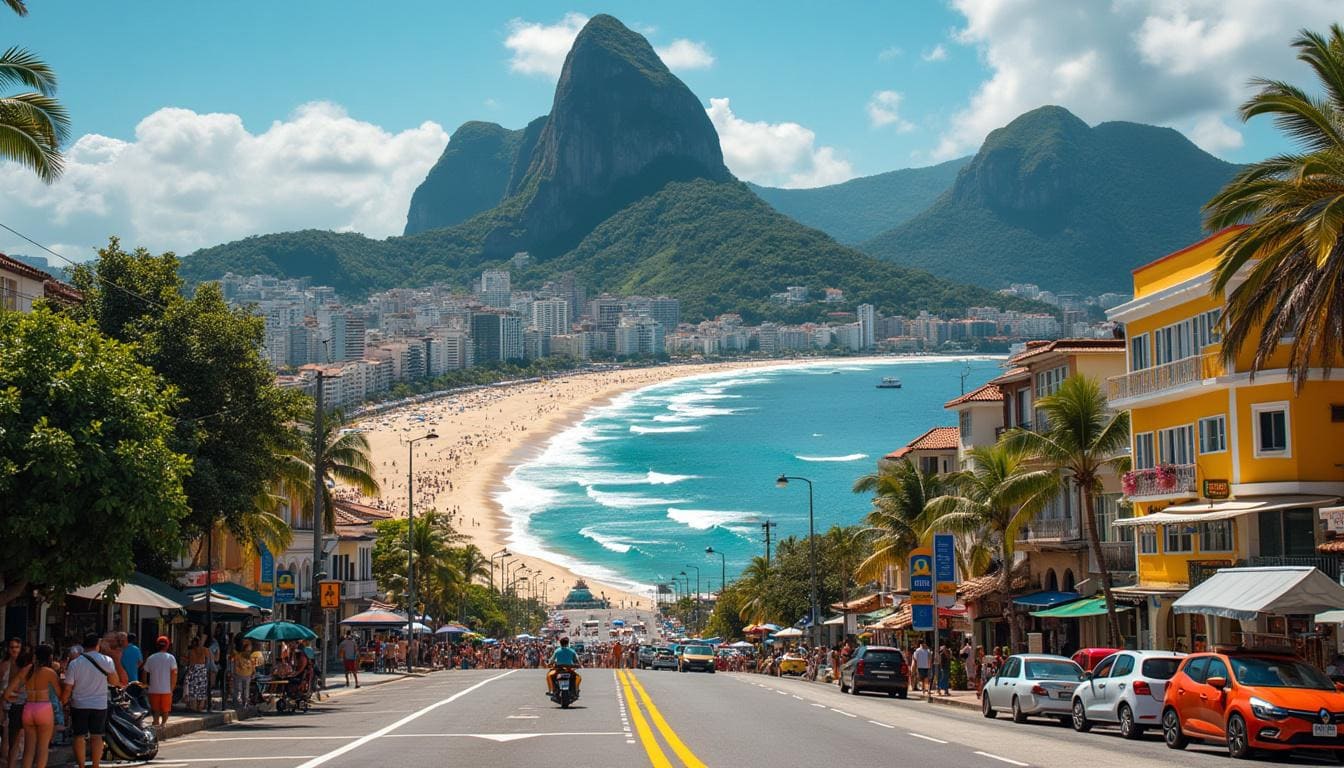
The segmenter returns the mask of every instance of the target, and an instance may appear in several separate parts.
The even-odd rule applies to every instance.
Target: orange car
[[[1190,740],[1226,743],[1231,757],[1244,759],[1253,756],[1257,750],[1312,750],[1344,759],[1344,695],[1322,671],[1292,654],[1245,650],[1194,654],[1185,658],[1166,688],[1161,724],[1167,747],[1182,750]]]

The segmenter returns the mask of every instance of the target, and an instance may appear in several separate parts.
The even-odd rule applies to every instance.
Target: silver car
[[[982,710],[985,718],[995,718],[998,711],[1006,709],[1011,711],[1014,722],[1025,722],[1030,715],[1054,716],[1064,724],[1070,724],[1073,693],[1083,678],[1083,670],[1078,664],[1063,656],[1039,654],[1019,654],[1008,657],[1000,673],[985,682],[982,699]]]

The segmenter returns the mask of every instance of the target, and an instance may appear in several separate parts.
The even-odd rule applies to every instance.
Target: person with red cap
[[[172,696],[178,680],[178,664],[176,658],[169,652],[170,642],[166,636],[159,636],[156,642],[157,651],[144,661],[143,668],[148,677],[148,693],[153,722],[156,727],[166,725],[172,706]]]

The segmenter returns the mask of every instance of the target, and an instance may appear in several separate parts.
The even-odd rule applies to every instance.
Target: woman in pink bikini
[[[36,647],[33,660],[17,674],[11,676],[11,681],[4,693],[4,699],[13,702],[19,698],[18,690],[21,686],[25,689],[26,697],[22,712],[22,722],[24,734],[23,768],[47,768],[48,748],[55,726],[54,710],[50,698],[50,690],[60,689],[60,680],[52,666],[53,650],[50,645],[42,644]]]

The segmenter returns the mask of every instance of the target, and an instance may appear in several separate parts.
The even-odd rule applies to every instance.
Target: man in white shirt
[[[97,634],[89,634],[84,638],[82,654],[71,660],[66,670],[61,700],[71,711],[70,729],[74,738],[73,747],[76,764],[79,768],[85,767],[86,740],[91,751],[93,768],[100,768],[103,749],[103,735],[106,729],[108,700],[108,686],[119,686],[120,681],[112,659],[98,652],[101,639]]]
[[[172,704],[172,694],[177,684],[178,672],[178,664],[176,659],[168,650],[171,641],[165,636],[160,636],[156,641],[157,652],[144,661],[143,668],[148,677],[148,689],[150,705],[154,726],[166,725]]]
[[[922,641],[914,653],[914,658],[920,685],[927,691],[930,683],[931,653],[925,642]]]

